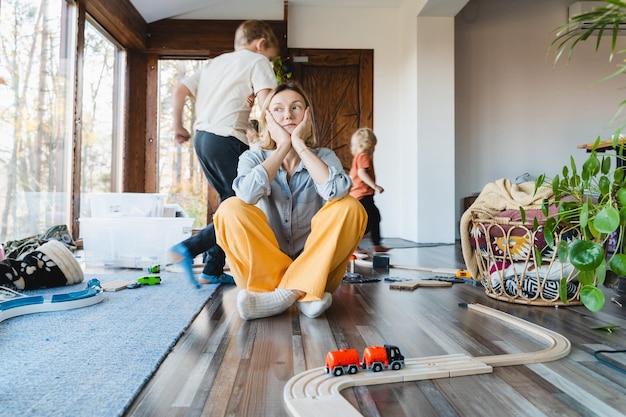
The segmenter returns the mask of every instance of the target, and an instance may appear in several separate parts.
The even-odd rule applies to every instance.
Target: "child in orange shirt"
[[[350,195],[359,200],[365,209],[368,215],[368,220],[366,233],[370,232],[370,237],[374,246],[371,248],[375,252],[386,252],[390,249],[381,245],[380,228],[381,215],[378,209],[374,203],[374,192],[383,193],[384,189],[376,183],[375,173],[373,159],[373,154],[377,143],[377,139],[372,129],[368,128],[359,128],[353,134],[351,138],[351,152],[354,156],[349,174],[353,183],[352,187],[350,191]]]

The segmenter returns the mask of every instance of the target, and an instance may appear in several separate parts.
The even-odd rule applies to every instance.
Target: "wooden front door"
[[[302,85],[312,101],[317,135],[321,147],[333,149],[341,160],[344,169],[349,170],[351,165],[350,139],[353,132],[360,127],[373,127],[373,50],[289,49],[289,56],[294,66],[292,79]]]

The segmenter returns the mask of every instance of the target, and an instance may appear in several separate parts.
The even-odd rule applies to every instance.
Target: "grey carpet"
[[[105,293],[104,301],[92,306],[71,310],[31,314],[8,319],[0,323],[0,360],[2,364],[0,383],[5,393],[0,396],[0,417],[28,416],[99,417],[120,416],[152,375],[183,332],[213,294],[218,285],[207,285],[197,290],[181,274],[161,273],[162,284]],[[32,291],[26,295],[47,295],[79,291],[85,288],[88,280],[96,276],[102,283],[120,279],[135,279],[145,274],[140,271],[126,270],[118,273],[87,275],[83,284],[46,290]]]

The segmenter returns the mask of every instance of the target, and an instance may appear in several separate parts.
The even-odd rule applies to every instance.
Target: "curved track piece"
[[[41,296],[28,296],[0,302],[0,322],[17,316],[35,313],[65,310],[89,306],[103,301],[104,295],[100,282],[96,278],[89,281],[86,289],[81,291],[53,295],[49,300]]]
[[[551,361],[565,357],[569,354],[571,346],[569,340],[562,335],[495,309],[477,304],[469,304],[468,309],[485,314],[510,324],[546,342],[549,346],[543,350],[526,353],[486,356],[474,358],[462,354],[408,359],[404,368],[397,371],[388,371],[377,373],[365,372],[337,377],[326,375],[323,367],[305,371],[291,378],[284,387],[283,395],[287,410],[295,417],[319,417],[331,415],[346,417],[363,417],[339,392],[346,388],[387,383],[402,382],[440,378],[491,373],[494,366],[518,365]]]

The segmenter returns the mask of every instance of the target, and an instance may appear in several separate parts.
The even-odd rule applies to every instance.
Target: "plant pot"
[[[618,279],[617,284],[616,291],[621,294],[626,294],[626,276],[619,276]]]

